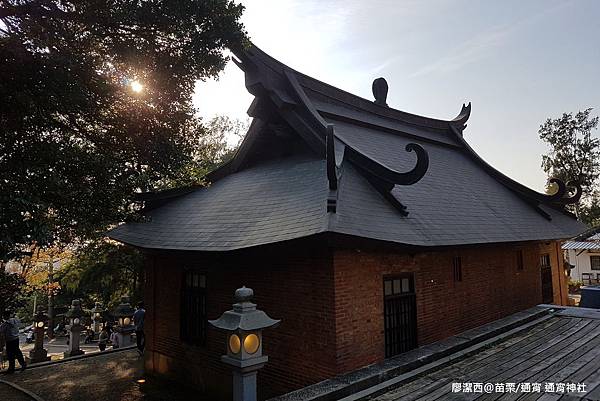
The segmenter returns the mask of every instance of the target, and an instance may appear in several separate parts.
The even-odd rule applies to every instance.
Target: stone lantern
[[[113,312],[113,316],[118,319],[118,323],[114,330],[117,334],[117,336],[119,347],[123,347],[132,345],[131,335],[135,329],[132,323],[132,317],[135,311],[130,304],[128,296],[121,296],[121,302]]]
[[[70,308],[65,315],[69,320],[69,325],[66,327],[69,332],[69,349],[63,353],[65,357],[69,357],[84,354],[84,351],[79,348],[80,342],[80,336],[81,332],[85,327],[82,323],[85,314],[81,306],[81,300],[73,300]]]
[[[227,347],[227,354],[222,356],[221,360],[233,368],[233,401],[256,401],[257,397],[256,384],[257,371],[268,361],[268,357],[262,354],[262,330],[277,326],[281,321],[272,319],[264,312],[256,308],[257,305],[251,302],[254,296],[253,289],[242,287],[235,291],[235,303],[232,310],[226,311],[216,320],[209,321],[210,324],[217,328],[228,332]]]
[[[91,309],[93,324],[93,330],[96,334],[100,332],[100,324],[102,323],[104,310],[101,303],[99,302],[95,302],[95,306]]]
[[[38,306],[36,315],[34,317],[34,329],[35,342],[34,347],[29,353],[29,358],[31,363],[45,362],[51,359],[47,355],[47,351],[44,347],[44,341],[45,325],[48,320],[48,316],[44,312],[42,306]]]

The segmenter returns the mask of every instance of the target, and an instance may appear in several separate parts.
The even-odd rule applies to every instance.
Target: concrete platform
[[[356,394],[345,399],[345,401],[364,399],[379,401],[438,400],[506,400],[600,400],[600,320],[596,310],[573,310],[569,308],[509,339],[420,377],[413,377],[411,381],[371,390],[371,394]],[[478,385],[474,392],[474,384]]]
[[[381,385],[387,381],[399,378],[409,380],[412,374],[422,374],[430,370],[438,369],[456,359],[463,358],[489,345],[528,330],[533,326],[543,323],[553,318],[555,314],[564,309],[551,305],[540,305],[468,331],[441,341],[421,347],[380,363],[368,366],[359,370],[330,379],[272,399],[270,401],[290,401],[303,400],[324,401],[339,400],[345,397],[354,397],[366,390]]]

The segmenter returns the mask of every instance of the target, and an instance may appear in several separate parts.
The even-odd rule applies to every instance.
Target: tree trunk
[[[49,339],[54,339],[54,325],[53,290],[52,286],[53,282],[53,260],[51,259],[49,263],[48,270],[48,285],[49,289],[48,298],[48,307],[47,313],[49,318],[48,323],[48,329],[47,334]]]

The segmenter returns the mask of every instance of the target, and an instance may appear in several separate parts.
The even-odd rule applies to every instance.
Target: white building
[[[600,233],[594,233],[593,235],[589,234],[586,238],[585,234],[570,241],[565,241],[561,248],[564,250],[566,261],[575,267],[571,271],[570,277],[574,280],[580,281],[584,284],[593,284],[600,283]]]

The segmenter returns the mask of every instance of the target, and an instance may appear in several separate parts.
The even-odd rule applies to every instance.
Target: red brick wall
[[[281,326],[264,332],[264,353],[269,356],[269,362],[259,373],[259,387],[264,397],[279,394],[322,380],[335,374],[335,349],[333,305],[332,253],[323,249],[308,249],[296,254],[291,248],[284,251],[265,248],[261,251],[250,251],[231,256],[215,258],[200,255],[192,257],[162,254],[148,258],[147,309],[147,350],[146,368],[150,371],[170,375],[180,380],[197,384],[212,392],[220,392],[231,389],[231,373],[219,359],[225,352],[225,335],[209,327],[206,347],[184,345],[179,339],[180,294],[182,267],[192,267],[206,273],[208,318],[215,319],[225,310],[231,309],[235,289],[243,285],[253,288],[256,295],[255,302],[273,318],[282,319]],[[151,278],[154,270],[156,277]]]
[[[203,347],[185,345],[179,340],[180,289],[183,267],[194,268],[206,274],[208,318],[212,320],[231,307],[234,290],[242,285],[255,289],[257,305],[272,317],[284,320],[279,327],[265,332],[264,352],[271,360],[259,373],[259,389],[264,397],[283,393],[384,359],[383,310],[383,276],[405,272],[414,272],[417,297],[418,337],[420,345],[441,339],[535,305],[541,302],[539,259],[541,253],[550,253],[554,272],[555,302],[560,304],[563,297],[556,243],[485,246],[434,252],[410,254],[385,251],[328,250],[325,244],[302,245],[291,243],[283,247],[268,247],[222,256],[208,256],[200,253],[184,255],[165,252],[149,256],[146,273],[147,345],[146,367],[149,371],[170,375],[182,381],[199,385],[210,391],[231,391],[231,373],[219,359],[225,351],[225,335],[209,327],[207,345]],[[462,256],[462,282],[453,282],[452,256]],[[524,252],[524,271],[516,270],[517,248]]]
[[[540,253],[550,252],[553,271],[558,272],[555,244],[531,244],[484,246],[436,252],[418,253],[413,255],[353,250],[338,250],[334,254],[335,300],[337,347],[337,369],[339,373],[349,371],[384,359],[383,276],[407,272],[414,272],[417,304],[418,336],[419,345],[430,343],[500,318],[535,305],[541,303],[541,279],[539,265]],[[453,278],[452,257],[461,255],[462,261],[462,282],[455,282]],[[560,281],[557,273],[553,276],[555,303],[562,304],[558,289]],[[517,270],[517,249],[523,249],[524,267],[522,271]]]

